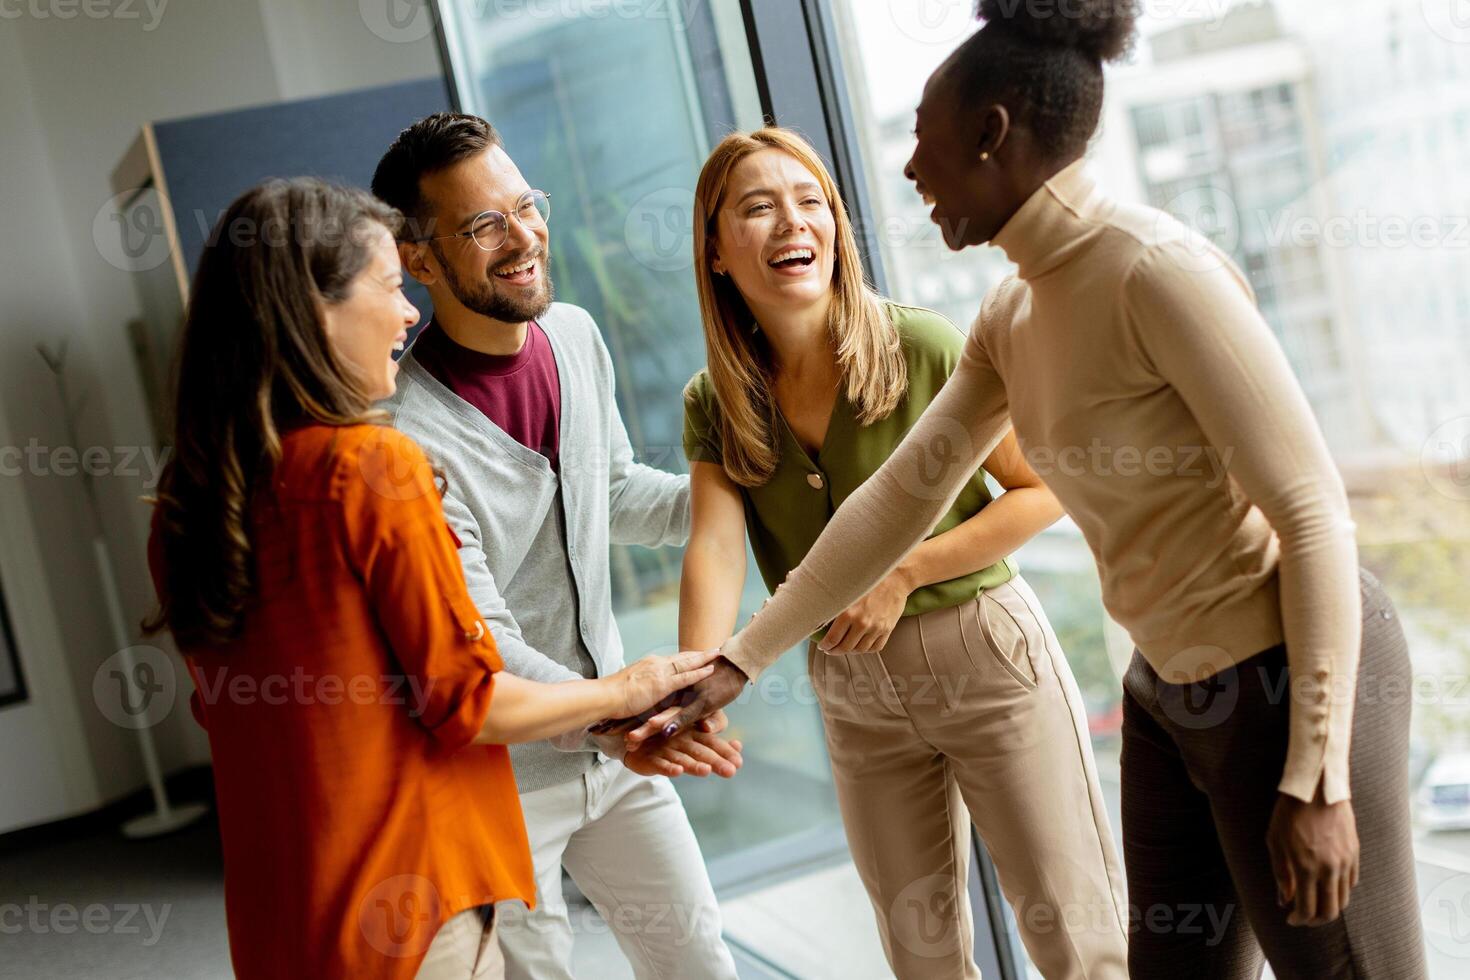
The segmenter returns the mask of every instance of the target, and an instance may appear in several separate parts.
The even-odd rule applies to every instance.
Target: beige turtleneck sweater
[[[1344,488],[1307,403],[1245,280],[1224,253],[1161,211],[1112,201],[1100,192],[1079,160],[1047,182],[1018,211],[994,239],[1019,269],[988,294],[955,374],[885,465],[841,506],[814,547],[753,620],[721,649],[753,679],[778,656],[859,599],[931,530],[961,487],[1013,423],[1026,456],[1080,528],[1097,561],[1106,606],[1164,682],[1199,681],[1285,640],[1292,679],[1288,753],[1280,791],[1310,801],[1320,784],[1329,803],[1349,797],[1348,754],[1361,626],[1356,546]]]

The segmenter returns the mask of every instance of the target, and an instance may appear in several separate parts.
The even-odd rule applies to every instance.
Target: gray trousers
[[[1255,978],[1266,959],[1279,980],[1326,980],[1334,977],[1423,979],[1426,973],[1410,824],[1408,763],[1411,675],[1407,646],[1393,606],[1376,579],[1362,572],[1363,631],[1350,756],[1351,799],[1361,846],[1361,875],[1346,911],[1336,921],[1317,927],[1291,927],[1278,903],[1265,839],[1286,754],[1290,692],[1285,646],[1273,647],[1200,683],[1165,684],[1136,650],[1123,683],[1122,822],[1130,908],[1130,974],[1133,980]]]

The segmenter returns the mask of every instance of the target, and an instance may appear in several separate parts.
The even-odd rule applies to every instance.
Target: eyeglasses
[[[509,229],[509,219],[506,214],[493,210],[486,210],[475,217],[469,230],[450,235],[413,238],[407,241],[414,243],[461,238],[471,238],[480,249],[488,252],[499,249],[507,240]],[[531,190],[524,193],[518,200],[513,214],[522,227],[529,229],[538,229],[546,226],[550,215],[550,195],[540,190]]]

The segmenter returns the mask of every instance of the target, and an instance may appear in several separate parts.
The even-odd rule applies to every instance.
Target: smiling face
[[[715,273],[728,275],[756,316],[794,311],[830,300],[835,260],[836,224],[833,209],[816,176],[792,155],[775,147],[750,153],[732,168],[717,212],[710,265]]]
[[[395,392],[398,367],[392,354],[403,347],[410,328],[419,320],[419,312],[402,293],[402,276],[398,250],[391,232],[374,222],[371,227],[368,264],[351,280],[344,299],[324,304],[323,326],[331,345],[339,358],[357,374],[365,395],[375,401],[391,396]]]
[[[1000,163],[993,158],[1000,140],[1004,140],[1004,121],[997,134],[991,108],[988,112],[963,111],[954,96],[946,66],[941,66],[929,79],[916,114],[916,148],[904,171],[926,203],[932,205],[931,220],[938,224],[947,246],[954,251],[991,241],[1011,212],[998,190],[1005,183],[995,178]],[[980,158],[982,150],[991,153],[989,170]]]
[[[547,270],[548,230],[544,222],[531,221],[531,227],[514,215],[523,194],[532,189],[501,146],[495,146],[421,178],[421,191],[429,206],[435,236],[469,231],[479,215],[490,209],[508,216],[505,242],[493,251],[485,251],[468,237],[446,239],[406,248],[405,260],[414,276],[429,287],[437,306],[453,301],[474,312],[504,323],[517,324],[541,317],[552,303],[553,287]]]

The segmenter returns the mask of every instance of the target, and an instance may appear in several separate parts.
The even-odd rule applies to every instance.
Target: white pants
[[[611,930],[638,977],[666,980],[736,980],[734,961],[723,940],[720,915],[701,853],[681,801],[667,779],[640,777],[617,762],[603,762],[575,780],[520,796],[536,874],[537,908],[529,913],[521,902],[499,903],[496,916],[507,980],[573,980],[571,969],[573,930],[562,888],[562,865],[601,916],[578,924],[583,931]]]

